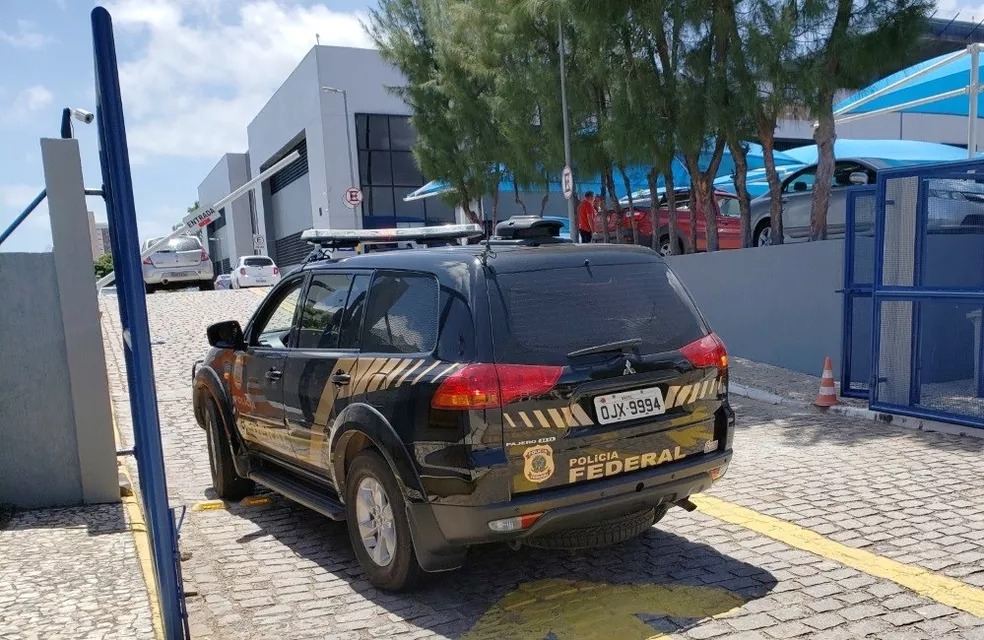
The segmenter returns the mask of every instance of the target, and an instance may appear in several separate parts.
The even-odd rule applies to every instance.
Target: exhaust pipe
[[[697,510],[697,505],[688,499],[690,498],[684,498],[673,503],[674,505],[679,507],[683,509],[688,512],[692,512]]]

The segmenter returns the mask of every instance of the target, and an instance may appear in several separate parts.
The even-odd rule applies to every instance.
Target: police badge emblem
[[[548,445],[540,445],[528,449],[523,453],[524,461],[524,475],[527,480],[536,483],[541,483],[549,479],[553,474],[555,469],[552,448]]]

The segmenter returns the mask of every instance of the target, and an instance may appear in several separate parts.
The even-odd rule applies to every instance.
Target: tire
[[[670,253],[669,234],[660,237],[656,251],[660,256],[667,257],[673,254]],[[682,242],[678,236],[678,255],[682,255],[686,252]]]
[[[566,549],[571,550],[597,548],[618,544],[638,536],[650,529],[654,523],[664,516],[669,507],[661,505],[660,507],[647,509],[604,521],[582,528],[564,530],[538,537],[529,538],[523,542],[529,546],[544,549]]]
[[[773,243],[771,237],[771,223],[769,218],[765,218],[757,226],[753,235],[753,243],[755,247],[764,246],[771,246]]]
[[[198,286],[199,291],[210,291],[215,290],[215,286],[214,281],[201,281]]]
[[[252,494],[255,488],[255,483],[238,475],[233,464],[231,447],[216,406],[212,399],[207,399],[203,415],[204,419],[213,488],[220,499],[227,500],[238,500]]]
[[[345,486],[347,525],[353,550],[370,583],[381,589],[389,591],[407,591],[420,584],[427,574],[419,566],[413,545],[410,526],[402,493],[394,476],[387,464],[379,454],[370,449],[358,454],[352,462],[346,475]],[[366,530],[371,522],[379,520],[369,512],[371,504],[378,510],[382,505],[382,531],[392,533],[392,538],[381,532],[370,542],[365,542],[359,529]]]
[[[154,293],[157,289],[158,288],[154,285],[150,284],[145,284],[145,290],[147,295]]]

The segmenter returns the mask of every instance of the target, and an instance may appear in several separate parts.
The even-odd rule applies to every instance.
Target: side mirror
[[[207,329],[207,336],[209,344],[214,347],[225,349],[243,350],[246,346],[242,329],[238,321],[233,320],[231,321],[226,321],[210,325]]]
[[[859,171],[850,173],[849,180],[852,185],[868,185],[868,177],[866,173]]]

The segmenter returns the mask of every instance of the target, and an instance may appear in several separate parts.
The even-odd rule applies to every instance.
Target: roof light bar
[[[383,229],[309,229],[302,232],[301,239],[313,244],[338,247],[349,246],[353,247],[364,242],[426,241],[431,240],[471,238],[485,235],[483,228],[477,224],[456,224],[439,226]]]

